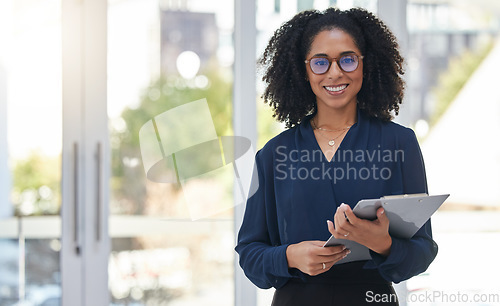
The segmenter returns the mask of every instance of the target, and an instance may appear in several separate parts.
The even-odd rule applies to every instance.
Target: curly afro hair
[[[359,109],[370,117],[375,117],[387,122],[393,119],[392,111],[396,116],[403,99],[404,82],[401,76],[404,74],[403,65],[403,58],[399,52],[396,38],[384,23],[371,13],[363,9],[355,8],[345,11],[334,8],[330,8],[322,12],[314,10],[308,10],[299,13],[275,31],[258,63],[265,71],[262,79],[267,85],[262,97],[274,110],[274,116],[278,121],[285,122],[287,127],[292,127],[300,123],[305,116],[316,112],[316,98],[309,84],[306,80],[306,67],[304,60],[316,35],[325,30],[339,29],[349,34],[352,38],[364,57],[363,62],[364,71],[363,84],[361,89],[357,96]]]

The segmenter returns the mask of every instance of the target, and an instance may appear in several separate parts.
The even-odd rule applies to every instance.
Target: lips
[[[342,91],[346,89],[348,86],[348,84],[341,84],[343,85],[333,86],[324,86],[324,88],[328,91],[333,93],[337,93]]]

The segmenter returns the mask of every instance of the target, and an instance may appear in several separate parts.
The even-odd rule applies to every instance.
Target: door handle
[[[102,146],[101,142],[97,142],[96,160],[97,159],[96,166],[97,164],[96,171],[97,173],[96,178],[96,182],[97,186],[96,191],[96,216],[95,214],[96,220],[96,240],[99,241],[101,240],[101,225],[102,219],[101,221],[102,215],[102,179],[103,175],[102,170],[103,172],[102,165]]]
[[[73,157],[74,167],[73,172],[74,176],[73,180],[74,186],[74,218],[73,222],[74,228],[74,235],[75,251],[77,255],[80,255],[80,238],[79,227],[80,229],[79,214],[79,151],[78,144],[76,141],[73,145]]]

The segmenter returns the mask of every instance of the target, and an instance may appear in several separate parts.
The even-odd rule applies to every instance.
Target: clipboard
[[[379,199],[367,199],[359,201],[352,211],[357,217],[370,220],[376,219],[376,212],[378,208],[383,207],[390,222],[389,228],[389,232],[391,236],[399,238],[411,238],[427,221],[439,208],[449,196],[449,194],[435,195],[430,196],[426,194],[413,194],[409,195],[404,195],[386,196]],[[335,264],[339,264],[353,261],[366,260],[371,259],[368,248],[362,245],[350,240],[336,238],[332,235],[324,245],[324,247],[338,245],[345,245],[352,253]]]

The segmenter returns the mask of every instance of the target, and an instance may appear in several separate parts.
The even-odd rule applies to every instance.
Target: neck
[[[318,108],[317,112],[314,119],[316,125],[319,127],[331,129],[340,129],[345,128],[354,124],[357,120],[357,108],[354,103],[353,107],[347,107],[342,109]]]

